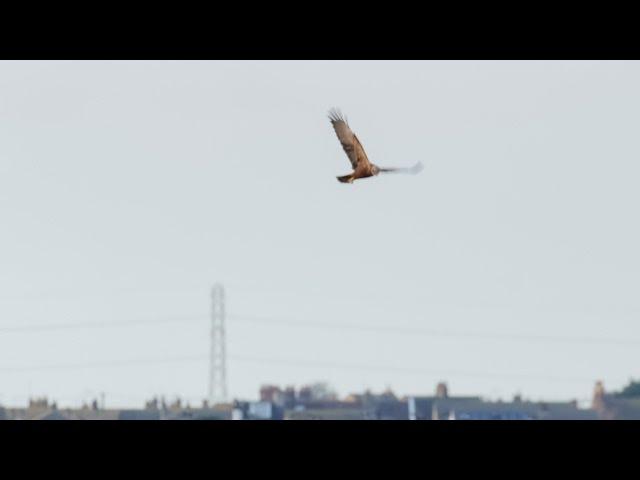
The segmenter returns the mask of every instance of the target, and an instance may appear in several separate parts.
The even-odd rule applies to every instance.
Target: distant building
[[[432,420],[447,419],[454,412],[461,408],[467,409],[471,406],[475,405],[479,405],[483,402],[480,397],[446,397],[446,398],[435,396],[410,396],[407,400],[408,420]]]
[[[280,420],[284,419],[284,409],[280,406],[272,402],[265,402],[261,401],[257,402],[243,402],[237,401],[234,405],[231,418],[234,420]]]
[[[159,410],[150,410],[129,409],[125,410],[120,410],[118,414],[118,420],[160,420],[161,418]]]
[[[278,386],[270,385],[265,385],[260,388],[260,402],[269,402],[279,404],[283,403],[284,396],[282,390]]]
[[[592,407],[600,419],[605,420],[640,420],[640,396],[624,396],[619,393],[606,394],[602,380],[595,383],[592,401]]]
[[[367,416],[367,412],[360,407],[354,405],[337,408],[322,408],[300,409],[288,410],[285,414],[284,420],[361,420],[374,419]]]
[[[75,410],[75,419],[82,420],[118,420],[120,415],[120,410],[110,409],[96,409],[86,410]]]
[[[436,388],[436,397],[439,398],[448,398],[448,389],[446,383],[442,382],[439,382]]]
[[[327,383],[320,382],[309,385],[302,386],[298,391],[290,385],[284,389],[274,385],[263,385],[259,392],[260,402],[236,402],[232,416],[233,419],[345,419],[377,419],[381,420],[392,419],[408,419],[406,400],[399,400],[392,391],[388,389],[380,394],[374,394],[368,391],[363,394],[351,394],[341,401]]]
[[[204,401],[201,408],[191,408],[189,404],[183,405],[181,401],[176,400],[170,405],[156,398],[146,402],[144,409],[102,409],[96,401],[85,403],[79,408],[58,408],[55,402],[51,403],[46,399],[30,399],[28,407],[24,408],[0,408],[0,420],[149,420],[231,420],[231,405],[216,405],[211,407]]]
[[[75,415],[71,412],[67,413],[64,413],[58,410],[49,410],[51,411],[44,412],[29,419],[32,420],[70,420],[75,419]]]
[[[596,420],[598,416],[594,410],[578,409],[576,402],[534,402],[524,401],[517,395],[512,402],[489,402],[477,397],[449,397],[445,384],[439,384],[434,397],[408,397],[408,419],[413,420]]]
[[[186,409],[178,411],[163,412],[160,418],[163,420],[227,420],[231,419],[231,411],[227,411],[219,409],[207,408],[201,408],[197,409]]]
[[[205,400],[200,407],[192,407],[178,398],[168,403],[164,397],[156,397],[146,402],[143,409],[107,409],[96,400],[84,403],[80,409],[61,408],[46,398],[30,399],[27,408],[0,408],[0,419],[31,420],[274,420],[503,420],[585,420],[608,419],[640,419],[640,382],[632,382],[620,392],[606,393],[602,382],[597,382],[594,389],[591,409],[580,409],[576,401],[564,402],[535,402],[523,400],[520,395],[514,396],[513,401],[487,401],[478,396],[451,396],[446,382],[439,382],[433,396],[413,396],[398,398],[389,388],[378,394],[368,391],[351,394],[341,400],[326,383],[317,383],[296,389],[290,386],[283,389],[274,385],[265,385],[260,388],[259,401],[235,401],[231,404],[209,405]]]
[[[57,412],[57,406],[55,402],[51,402],[46,398],[30,398],[27,408],[11,408],[6,410],[7,419],[29,420],[50,419],[61,419],[63,415]]]

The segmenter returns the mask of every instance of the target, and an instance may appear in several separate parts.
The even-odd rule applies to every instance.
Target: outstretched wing
[[[342,115],[340,111],[336,109],[332,109],[329,113],[329,118],[340,142],[351,163],[354,170],[359,166],[362,166],[369,163],[369,161],[363,147],[355,134],[351,130],[348,125],[346,120]]]

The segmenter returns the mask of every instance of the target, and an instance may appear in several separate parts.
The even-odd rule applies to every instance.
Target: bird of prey
[[[401,173],[418,174],[422,169],[422,164],[419,162],[412,167],[406,168],[382,168],[370,162],[359,139],[352,131],[349,126],[345,117],[343,117],[340,111],[332,108],[329,112],[329,118],[340,142],[351,163],[353,170],[351,174],[336,177],[339,182],[346,183],[352,183],[357,179],[365,178],[375,176],[381,173]]]

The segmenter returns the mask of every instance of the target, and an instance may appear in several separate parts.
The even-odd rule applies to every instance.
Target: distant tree
[[[337,396],[334,390],[325,382],[318,382],[309,386],[311,392],[311,396],[313,400],[336,400]]]
[[[617,397],[625,398],[629,398],[640,397],[640,381],[635,381],[632,379],[627,386],[624,387],[620,392],[616,393]]]

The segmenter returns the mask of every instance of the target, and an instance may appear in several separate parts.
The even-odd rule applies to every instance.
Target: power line
[[[99,368],[126,367],[134,365],[155,364],[202,361],[207,355],[186,355],[188,356],[164,357],[155,357],[136,359],[113,360],[82,363],[60,364],[52,364],[36,366],[6,367],[0,367],[0,372],[28,372],[58,370],[70,370]]]
[[[279,325],[297,328],[323,328],[373,332],[401,335],[421,335],[433,337],[465,338],[470,339],[532,341],[595,344],[610,344],[620,346],[640,346],[640,340],[636,339],[608,338],[581,336],[559,336],[528,334],[508,334],[488,332],[459,332],[415,327],[379,325],[367,325],[344,322],[311,322],[260,316],[227,314],[226,317],[236,322],[269,325]],[[203,314],[192,314],[153,319],[141,319],[89,322],[62,323],[45,325],[31,325],[0,327],[0,333],[25,333],[73,329],[87,329],[113,327],[126,327],[140,325],[148,325],[170,323],[180,323],[192,321],[205,321],[209,315]]]
[[[359,331],[380,332],[396,334],[422,335],[459,338],[468,338],[498,340],[543,341],[550,341],[580,343],[609,343],[619,345],[625,345],[636,346],[640,345],[640,340],[588,337],[553,336],[529,334],[510,334],[475,332],[456,332],[441,330],[412,327],[376,325],[366,325],[349,323],[325,322],[299,322],[289,319],[281,319],[242,315],[228,315],[228,318],[238,321],[250,323],[276,324],[294,327],[307,328],[329,328],[346,329]]]
[[[383,365],[372,365],[331,362],[320,360],[274,358],[246,355],[229,355],[228,358],[234,361],[264,365],[284,365],[292,367],[338,368],[348,370],[387,372],[402,373],[420,375],[445,375],[463,377],[506,379],[522,379],[561,382],[592,382],[594,378],[587,378],[556,376],[550,376],[545,374],[485,372],[480,371],[428,369],[417,367],[406,367]],[[146,365],[191,362],[201,362],[209,357],[204,354],[196,354],[171,357],[155,357],[66,364],[13,367],[0,367],[0,372],[24,372],[66,370],[72,370],[98,368],[127,367],[135,365]]]
[[[353,364],[299,359],[293,360],[234,355],[229,357],[237,361],[260,363],[281,364],[289,366],[335,368],[366,371],[383,371],[424,375],[441,375],[464,376],[491,378],[505,378],[526,379],[563,382],[569,381],[582,382],[592,382],[593,378],[564,377],[530,374],[504,373],[497,373],[459,370],[446,370],[426,369],[418,367],[398,367],[394,366]]]
[[[49,331],[73,329],[87,329],[111,327],[126,327],[140,325],[172,323],[181,323],[187,321],[200,321],[206,319],[207,315],[203,314],[186,315],[166,317],[162,317],[154,319],[142,319],[120,320],[93,322],[76,322],[62,323],[43,325],[26,325],[20,326],[0,327],[0,333],[26,333],[44,331]]]

